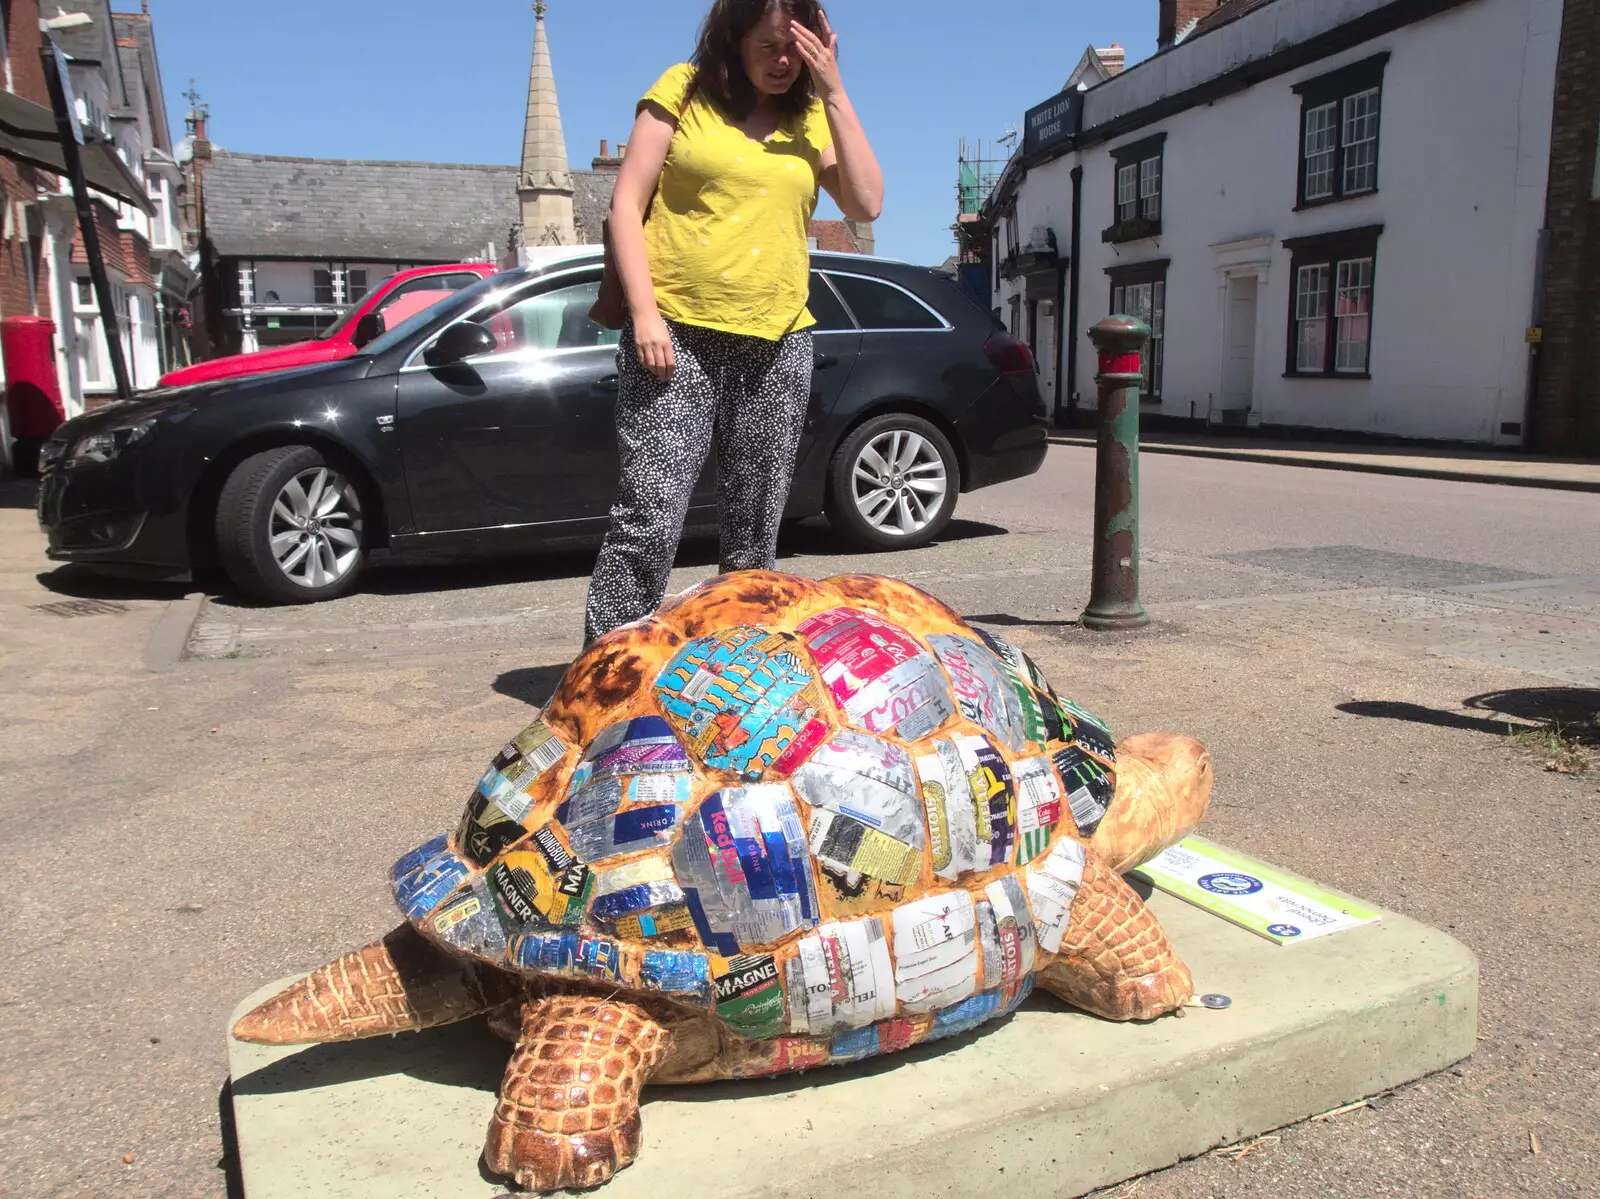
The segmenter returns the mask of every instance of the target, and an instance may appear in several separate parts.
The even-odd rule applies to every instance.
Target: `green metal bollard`
[[[1142,382],[1141,353],[1151,335],[1147,324],[1128,316],[1109,316],[1088,331],[1099,355],[1099,422],[1097,450],[1095,528],[1091,598],[1080,620],[1084,628],[1100,631],[1135,629],[1151,623],[1139,599],[1138,524],[1139,498],[1138,446],[1139,436],[1139,395]]]

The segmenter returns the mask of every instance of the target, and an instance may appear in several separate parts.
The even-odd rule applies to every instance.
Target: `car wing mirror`
[[[352,336],[352,344],[359,350],[382,336],[386,330],[386,324],[381,312],[372,312],[362,316],[357,323]]]
[[[431,366],[445,366],[491,352],[499,346],[494,334],[482,325],[468,321],[462,321],[448,327],[424,354],[424,360]]]

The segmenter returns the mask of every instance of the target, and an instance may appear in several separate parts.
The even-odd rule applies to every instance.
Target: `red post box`
[[[64,406],[58,384],[54,352],[55,323],[48,318],[31,316],[12,316],[0,320],[0,356],[3,360],[5,373],[5,398],[12,437],[19,439],[47,439],[65,419]]]

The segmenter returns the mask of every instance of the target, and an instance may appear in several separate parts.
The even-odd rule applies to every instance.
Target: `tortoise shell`
[[[903,583],[862,575],[815,581],[759,571],[713,579],[670,602],[654,617],[609,633],[572,665],[540,719],[507,744],[478,782],[457,830],[410,853],[393,868],[395,898],[408,919],[432,941],[519,975],[572,978],[706,1008],[737,1036],[823,1055],[805,1066],[883,1051],[885,1035],[913,1041],[964,1030],[1019,1004],[1031,985],[1036,947],[1055,952],[1082,872],[1085,847],[1114,795],[1114,747],[1106,725],[1055,692],[1029,657],[1003,639],[971,628],[939,601]]]

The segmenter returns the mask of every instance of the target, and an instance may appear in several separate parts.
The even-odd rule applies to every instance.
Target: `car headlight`
[[[73,442],[66,455],[64,466],[69,469],[76,465],[92,462],[99,463],[109,462],[129,446],[135,444],[149,436],[156,422],[152,419],[100,430],[86,435]]]
[[[59,463],[65,454],[67,447],[67,439],[58,433],[50,437],[41,447],[39,452],[38,469],[41,474],[47,473]]]

